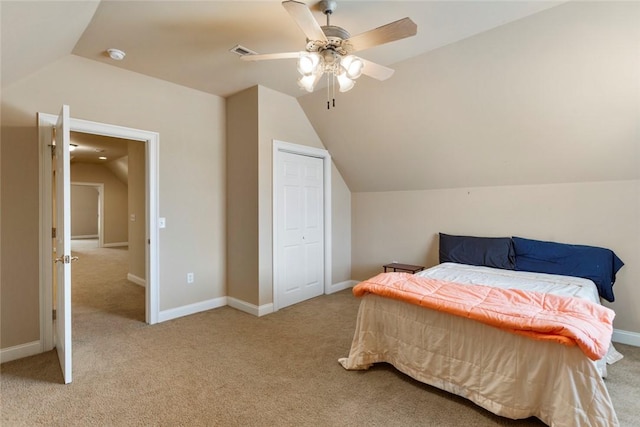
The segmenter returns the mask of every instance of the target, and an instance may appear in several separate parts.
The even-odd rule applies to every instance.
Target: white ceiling
[[[257,84],[297,97],[305,94],[296,85],[297,73],[291,59],[263,62],[245,62],[229,50],[238,44],[260,53],[284,52],[302,50],[306,39],[279,1],[145,1],[80,1],[2,1],[2,83],[3,87],[55,60],[70,53],[224,97]],[[418,24],[418,34],[414,37],[360,52],[360,56],[387,66],[554,6],[563,2],[529,1],[339,1],[337,9],[331,19],[331,24],[341,26],[354,35],[408,16]],[[112,61],[104,52],[109,48],[119,48],[128,54],[122,62]],[[323,25],[326,19],[317,8],[317,1],[307,1],[318,21]]]

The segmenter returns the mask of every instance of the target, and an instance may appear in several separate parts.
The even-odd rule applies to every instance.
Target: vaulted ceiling
[[[397,70],[391,79],[381,82],[363,76],[349,93],[336,93],[336,108],[327,109],[327,90],[321,86],[311,95],[298,89],[295,61],[245,62],[229,50],[238,44],[259,53],[298,51],[304,49],[305,37],[279,1],[86,1],[1,1],[2,88],[60,58],[75,55],[224,97],[258,84],[296,97],[352,191],[383,191],[632,179],[639,177],[640,100],[640,55],[637,48],[640,42],[640,7],[637,2],[453,1],[340,1],[331,22],[357,34],[409,15],[418,24],[417,36],[360,52],[360,56]],[[112,61],[104,51],[113,47],[127,52],[124,61]],[[325,23],[316,1],[307,2],[318,22]]]
[[[297,72],[294,64],[288,60],[256,63],[243,62],[229,50],[238,44],[260,53],[304,51],[305,37],[279,1],[90,1],[32,2],[2,1],[2,80],[5,85],[57,58],[71,53],[224,97],[249,87],[259,84],[296,97],[304,94],[296,84]],[[409,15],[418,24],[418,34],[412,38],[363,51],[361,56],[387,66],[556,5],[562,2],[523,1],[519,2],[449,1],[340,1],[330,23],[343,27],[355,35]],[[109,47],[126,51],[125,60],[118,62],[111,60],[105,52]],[[312,10],[317,20],[324,25],[325,19],[315,0],[305,2]]]

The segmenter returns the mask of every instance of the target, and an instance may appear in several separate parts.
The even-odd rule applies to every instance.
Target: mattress
[[[406,374],[420,381],[466,398],[496,414],[515,419],[535,416],[549,425],[574,426],[615,426],[619,424],[603,378],[606,363],[592,361],[577,347],[535,340],[503,331],[469,319],[431,310],[404,302],[369,294],[362,297],[353,341],[348,357],[338,360],[345,369],[366,369],[377,362],[387,362]],[[419,273],[418,275],[462,283],[526,289],[588,299],[599,303],[597,289],[590,280],[536,273],[519,272],[449,263],[445,263]]]

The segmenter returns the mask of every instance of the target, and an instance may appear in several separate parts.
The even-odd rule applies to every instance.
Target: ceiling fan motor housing
[[[346,40],[350,37],[350,33],[346,30],[342,28],[337,26],[330,25],[328,26],[322,26],[321,28],[326,36],[330,39],[338,39],[341,41]]]
[[[315,40],[308,40],[306,50],[310,52],[321,52],[328,49],[332,50],[342,55],[346,55],[351,51],[350,46],[347,41],[350,37],[350,33],[343,28],[336,26],[323,26],[321,27],[327,38],[327,42]]]

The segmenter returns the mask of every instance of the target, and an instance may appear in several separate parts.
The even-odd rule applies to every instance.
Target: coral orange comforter
[[[612,333],[612,323],[615,313],[606,307],[581,299],[514,289],[505,289],[479,285],[463,285],[441,280],[416,276],[406,273],[382,273],[356,285],[353,290],[354,295],[361,296],[370,293],[469,318],[514,333],[540,340],[549,340],[568,345],[577,345],[591,360],[598,360],[605,356],[609,347]]]

